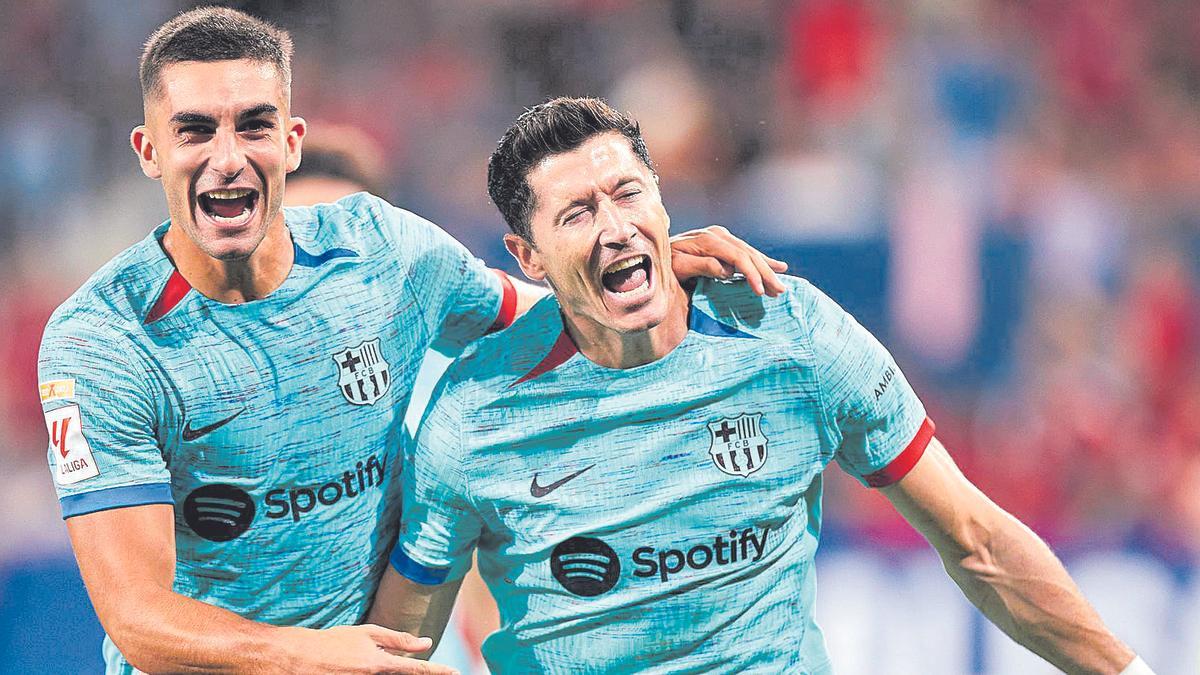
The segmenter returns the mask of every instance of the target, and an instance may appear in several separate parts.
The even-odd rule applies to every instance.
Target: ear
[[[302,117],[290,117],[288,121],[286,144],[287,157],[286,162],[286,169],[288,173],[296,170],[301,165],[301,151],[303,139],[306,134],[307,128],[307,123]]]
[[[131,145],[138,158],[139,163],[144,175],[152,179],[157,180],[161,178],[162,173],[158,165],[157,154],[154,145],[149,136],[145,125],[138,125],[131,131],[130,140]]]
[[[534,281],[545,281],[546,273],[541,263],[540,254],[533,245],[522,237],[514,234],[506,234],[503,239],[507,250],[518,263],[526,277]]]
[[[663,217],[666,223],[666,231],[670,231],[671,222],[669,216],[662,201],[661,184],[660,175],[655,172],[652,172],[653,179],[658,201],[658,207],[662,209],[663,213]]]

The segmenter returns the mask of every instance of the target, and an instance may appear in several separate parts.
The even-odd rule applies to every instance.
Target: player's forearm
[[[461,580],[435,585],[418,584],[405,578],[390,567],[384,573],[365,622],[399,631],[432,638],[435,650],[440,642],[456,599]]]
[[[883,488],[883,492],[903,515],[937,550],[949,573],[966,595],[987,617],[1013,639],[1065,671],[1073,673],[1120,673],[1134,658],[1133,652],[1114,637],[1083,597],[1051,550],[1030,530],[993,503],[963,476],[941,443],[934,437],[917,463],[901,480]]]
[[[280,673],[293,672],[285,645],[288,630],[248,620],[226,610],[162,589],[131,593],[123,607],[112,607],[102,613],[106,630],[127,660],[138,669],[150,673]]]
[[[1134,659],[1134,653],[1109,632],[1098,615],[1085,599],[1054,554],[1032,531],[995,506],[996,512],[992,524],[977,523],[963,538],[968,545],[945,543],[937,547],[949,573],[965,594],[994,624],[1019,643],[1068,673],[1118,673]]]

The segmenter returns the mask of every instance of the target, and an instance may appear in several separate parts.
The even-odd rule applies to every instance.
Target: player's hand
[[[322,630],[286,628],[286,651],[290,659],[289,672],[305,673],[312,672],[350,674],[380,674],[457,675],[457,671],[449,667],[412,658],[415,654],[423,654],[433,647],[431,639],[368,624],[352,626],[340,626]]]
[[[736,273],[742,274],[754,292],[759,295],[778,296],[786,289],[775,274],[786,271],[788,264],[768,257],[732,234],[723,226],[715,225],[682,233],[671,238],[673,272],[681,282],[699,276],[725,279]]]

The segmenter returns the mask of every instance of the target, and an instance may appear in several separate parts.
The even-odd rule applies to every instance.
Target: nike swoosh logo
[[[228,417],[208,425],[194,429],[191,426],[190,420],[186,423],[182,433],[183,441],[190,442],[210,433],[225,425],[240,415],[246,408],[244,407]]]
[[[542,498],[558,488],[582,474],[596,465],[593,464],[554,482],[545,486],[539,485],[537,481],[538,476],[536,472],[531,483],[530,490],[531,495],[536,498]]]

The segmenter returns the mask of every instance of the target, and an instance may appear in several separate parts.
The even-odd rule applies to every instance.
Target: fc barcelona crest
[[[388,362],[384,359],[379,338],[365,341],[356,347],[349,348],[332,356],[338,368],[338,386],[347,401],[355,405],[372,405],[390,389],[391,382]]]
[[[767,460],[767,448],[768,440],[761,429],[762,413],[742,414],[735,418],[724,418],[716,422],[710,422],[707,426],[711,436],[710,454],[717,468],[727,474],[745,477],[759,470]]]

